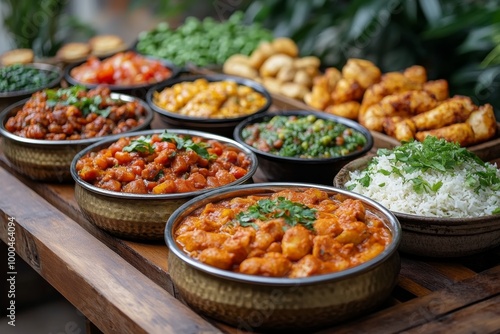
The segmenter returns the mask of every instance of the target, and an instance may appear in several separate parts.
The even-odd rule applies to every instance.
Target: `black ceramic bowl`
[[[235,140],[256,153],[259,161],[259,167],[267,180],[273,182],[304,182],[331,185],[334,177],[343,166],[349,162],[366,154],[373,146],[373,137],[369,131],[358,123],[348,119],[321,112],[297,110],[289,110],[291,111],[269,112],[252,116],[244,120],[235,127],[233,135]],[[318,119],[330,120],[344,125],[358,131],[363,134],[366,139],[365,145],[359,150],[342,156],[327,158],[309,158],[287,157],[277,155],[265,152],[254,147],[246,143],[243,137],[242,133],[246,126],[256,123],[267,122],[277,115],[290,116],[304,116],[313,115]]]
[[[141,56],[150,59],[159,61],[167,68],[171,70],[171,75],[167,78],[163,80],[158,82],[148,83],[133,85],[107,85],[113,93],[114,92],[129,95],[137,97],[141,99],[145,99],[147,93],[150,88],[158,84],[166,82],[174,78],[178,75],[180,71],[175,65],[170,62],[166,60],[140,55]],[[87,60],[77,62],[67,66],[64,72],[64,78],[69,84],[74,85],[81,85],[90,89],[106,84],[96,84],[84,83],[77,80],[73,77],[71,75],[72,70],[77,67],[84,64]],[[108,58],[101,58],[102,61]]]
[[[29,97],[38,90],[42,90],[48,88],[52,88],[60,84],[60,82],[63,77],[63,71],[59,67],[47,64],[41,63],[33,63],[31,64],[27,64],[22,66],[37,69],[43,71],[56,73],[56,77],[45,85],[36,88],[25,90],[21,90],[6,92],[0,92],[0,112],[6,107],[14,103],[25,99]]]
[[[272,101],[271,95],[263,86],[256,82],[251,80],[239,77],[220,74],[212,75],[199,75],[177,78],[151,88],[146,97],[147,102],[153,110],[159,114],[164,122],[169,126],[177,128],[190,129],[208,132],[232,138],[233,131],[236,125],[249,116],[247,115],[231,118],[200,118],[183,115],[161,108],[153,102],[154,92],[160,92],[164,89],[179,83],[188,81],[191,82],[203,78],[210,82],[215,82],[227,80],[236,82],[237,84],[247,86],[262,94],[267,101],[264,106],[254,112],[252,115],[263,113],[268,110],[271,105]]]

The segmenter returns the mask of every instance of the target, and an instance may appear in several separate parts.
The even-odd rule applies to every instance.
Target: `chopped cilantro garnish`
[[[85,96],[81,97],[79,96],[81,92],[85,92],[87,88],[77,85],[68,88],[50,89],[46,89],[45,92],[47,96],[47,104],[49,107],[53,107],[58,104],[63,105],[71,105],[81,110],[84,117],[91,113],[95,113],[103,117],[108,117],[111,111],[110,107],[103,109],[99,108],[103,101],[101,96],[97,95],[91,98]]]
[[[293,202],[283,197],[279,197],[276,199],[264,199],[260,200],[255,204],[251,206],[245,212],[241,212],[234,218],[242,227],[251,226],[257,229],[259,227],[255,223],[256,220],[265,221],[278,218],[283,218],[286,224],[292,226],[299,224],[313,231],[313,224],[316,219],[316,210],[310,208],[304,204]]]
[[[191,150],[197,153],[201,157],[208,160],[212,160],[217,158],[217,156],[209,153],[207,149],[210,146],[204,142],[194,143],[190,137],[181,137],[175,134],[169,133],[165,130],[164,132],[160,134],[161,141],[166,141],[170,142],[175,143],[178,150]],[[129,145],[123,148],[123,151],[128,152],[137,151],[135,152],[147,153],[151,154],[154,153],[154,149],[151,143],[151,136],[142,136],[132,141]],[[176,155],[173,153],[170,158],[172,158]]]
[[[147,153],[151,154],[154,153],[154,149],[151,144],[151,136],[142,136],[132,141],[131,142],[128,146],[127,146],[123,148],[123,151],[128,152],[137,151],[135,152]]]

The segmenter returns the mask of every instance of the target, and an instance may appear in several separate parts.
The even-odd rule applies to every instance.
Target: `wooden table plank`
[[[404,332],[410,334],[426,333],[443,334],[451,333],[458,334],[481,333],[500,333],[500,295],[485,300],[470,307],[463,309],[441,318],[406,331]],[[474,332],[470,331],[473,327]]]
[[[336,333],[364,333],[377,334],[396,333],[410,329],[439,319],[451,313],[493,296],[500,294],[500,265],[493,268],[471,278],[452,284],[441,290],[390,308],[381,311],[331,329]],[[473,326],[469,326],[468,329],[473,329]]]
[[[3,241],[7,243],[7,226],[10,217],[15,219],[16,252],[76,307],[104,332],[131,333],[192,333],[199,332],[214,333],[221,332],[192,311],[102,243],[98,241],[77,224],[0,167],[0,188],[4,195],[0,199],[0,235]]]

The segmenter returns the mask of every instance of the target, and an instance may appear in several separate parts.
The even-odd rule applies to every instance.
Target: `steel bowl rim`
[[[48,83],[40,87],[33,89],[29,89],[18,91],[4,92],[0,92],[0,99],[5,98],[12,98],[26,95],[30,95],[40,90],[47,89],[45,88],[53,87],[60,83],[64,76],[64,71],[59,67],[54,65],[43,63],[29,63],[22,66],[41,70],[51,72],[57,73],[57,77]]]
[[[423,223],[428,224],[422,227],[428,228],[433,227],[437,228],[446,227],[455,227],[459,228],[461,227],[472,228],[477,225],[486,224],[483,220],[492,220],[494,224],[495,217],[499,221],[494,225],[500,227],[500,215],[488,215],[477,217],[444,217],[426,216],[404,213],[390,210],[399,220],[403,221],[402,226],[403,230],[407,229],[414,230],[404,226],[407,224],[416,225]],[[334,178],[334,182],[337,183],[338,175],[342,174],[344,171],[351,172],[350,165],[360,161],[366,160],[368,162],[377,155],[368,155],[354,160],[342,167],[338,174]],[[443,234],[429,233],[422,229],[416,230],[421,233],[436,235],[441,235]],[[412,222],[408,222],[409,219]]]
[[[241,121],[235,128],[233,133],[233,137],[235,140],[251,150],[260,158],[264,158],[271,161],[308,165],[327,164],[335,163],[347,160],[351,160],[361,156],[369,152],[372,148],[374,144],[373,136],[371,135],[370,131],[358,123],[349,119],[317,111],[296,109],[298,110],[288,110],[273,112],[267,112],[256,115],[253,115]],[[262,119],[271,118],[275,116],[293,116],[295,115],[304,116],[313,115],[318,118],[331,120],[349,127],[362,133],[366,139],[366,143],[362,149],[343,156],[326,158],[308,158],[286,157],[264,152],[246,143],[241,135],[242,132],[245,126],[255,122],[258,119]]]
[[[165,229],[165,241],[170,252],[179,258],[188,265],[209,275],[227,280],[256,285],[275,286],[284,286],[309,285],[334,282],[342,280],[365,273],[382,264],[396,253],[401,241],[402,230],[399,222],[396,216],[390,211],[378,203],[362,195],[350,192],[346,190],[330,186],[308,183],[286,182],[267,182],[265,183],[244,184],[226,188],[216,189],[194,198],[188,201],[175,210],[170,216],[167,221]],[[194,259],[182,251],[177,245],[173,236],[173,231],[178,225],[177,218],[183,214],[188,214],[202,206],[196,206],[197,203],[209,199],[214,196],[228,194],[244,190],[251,190],[255,188],[261,188],[262,193],[267,190],[271,193],[277,189],[294,188],[309,188],[311,187],[327,191],[343,194],[353,198],[359,199],[373,207],[386,217],[389,221],[389,228],[392,234],[392,240],[389,246],[381,253],[374,258],[357,266],[338,272],[301,278],[282,278],[248,275],[221,269],[202,263]]]
[[[97,137],[73,140],[48,140],[27,138],[16,135],[10,132],[5,129],[5,123],[12,112],[18,112],[18,108],[24,105],[31,97],[27,98],[12,104],[3,110],[0,114],[0,135],[19,143],[27,144],[40,147],[45,146],[49,147],[71,145],[91,144],[100,141],[104,138],[108,138],[116,135],[108,135],[101,137]],[[131,130],[124,133],[128,133],[138,131],[148,127],[153,120],[154,114],[145,101],[139,98],[130,95],[112,92],[109,96],[113,99],[117,99],[128,102],[136,101],[142,105],[146,113],[144,122]]]
[[[251,161],[251,166],[246,175],[241,178],[226,185],[216,188],[217,189],[228,187],[250,180],[258,169],[258,160],[254,153],[235,141],[231,139],[218,135],[200,131],[179,129],[153,129],[133,132],[129,132],[122,134],[114,135],[91,145],[78,152],[73,159],[70,166],[70,172],[72,177],[76,183],[86,190],[104,196],[112,198],[135,200],[166,200],[191,198],[214,190],[213,188],[202,189],[192,192],[164,194],[139,194],[116,192],[104,189],[94,186],[80,178],[76,170],[76,164],[81,157],[90,152],[96,149],[110,144],[123,137],[132,137],[136,136],[158,134],[166,130],[171,133],[182,134],[202,137],[208,139],[214,139],[223,143],[239,149],[247,155]]]
[[[65,68],[63,76],[68,83],[72,85],[79,85],[84,86],[88,88],[95,88],[98,86],[104,86],[108,87],[112,91],[117,91],[115,92],[124,91],[138,89],[148,89],[153,86],[167,81],[175,78],[180,74],[180,69],[176,65],[169,61],[165,59],[149,56],[144,55],[137,52],[136,54],[147,59],[154,60],[161,62],[163,66],[171,70],[171,75],[167,78],[157,82],[150,83],[146,83],[131,85],[104,84],[96,83],[85,83],[77,80],[71,76],[71,71],[75,68],[87,62],[87,58],[83,60],[72,63]],[[114,53],[103,57],[96,57],[102,60],[104,60],[113,56],[118,53]],[[119,52],[125,52],[129,49],[125,50]]]
[[[242,120],[250,116],[266,112],[270,107],[272,103],[272,97],[268,90],[264,86],[253,80],[241,77],[224,74],[197,74],[184,77],[177,77],[154,86],[149,89],[146,95],[146,100],[147,102],[153,110],[163,116],[179,121],[195,123],[224,124],[229,123],[237,125]],[[189,81],[189,82],[203,78],[210,82],[229,81],[233,81],[240,85],[250,87],[265,97],[266,101],[265,105],[252,114],[229,118],[209,118],[186,116],[162,108],[155,104],[153,100],[153,94],[167,88],[179,83]]]

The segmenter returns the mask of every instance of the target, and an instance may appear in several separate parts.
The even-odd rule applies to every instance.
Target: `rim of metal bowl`
[[[369,152],[372,148],[374,144],[373,136],[371,135],[370,131],[358,123],[349,119],[329,114],[323,112],[304,110],[287,110],[285,111],[269,112],[253,115],[241,121],[235,128],[233,134],[234,139],[241,144],[251,150],[259,156],[264,157],[269,160],[294,163],[305,164],[331,163],[346,160],[350,160],[361,156]],[[327,158],[308,158],[286,157],[264,152],[246,143],[242,136],[242,131],[247,125],[258,122],[266,121],[275,116],[296,116],[304,116],[313,115],[319,118],[333,121],[347,126],[362,133],[366,139],[366,145],[360,150],[343,156]]]
[[[98,86],[104,86],[108,87],[112,91],[120,91],[140,89],[148,89],[152,86],[166,82],[178,76],[181,70],[171,62],[167,60],[155,57],[143,55],[136,52],[140,56],[147,59],[161,62],[163,66],[171,70],[171,75],[167,78],[157,82],[132,85],[103,84],[85,83],[77,80],[71,76],[71,71],[75,68],[82,65],[87,62],[87,59],[77,62],[71,64],[66,67],[64,73],[64,78],[69,84],[74,85],[79,85],[84,86],[88,88],[95,88]],[[103,57],[98,57],[99,59],[104,60],[113,56],[114,55]]]
[[[16,135],[10,132],[5,129],[5,124],[8,118],[13,114],[18,112],[18,108],[23,106],[31,97],[28,97],[9,106],[0,113],[0,135],[4,136],[14,141],[26,144],[36,145],[55,146],[71,145],[88,144],[100,141],[104,138],[108,138],[116,135],[109,135],[102,137],[97,137],[74,140],[48,140],[27,138]],[[146,113],[144,122],[126,133],[129,133],[141,130],[149,126],[153,119],[154,114],[145,101],[139,98],[124,94],[118,93],[111,93],[110,96],[113,99],[129,102],[136,101],[142,105],[145,109]]]
[[[57,77],[46,84],[40,87],[35,88],[31,89],[22,90],[7,92],[0,92],[0,99],[5,98],[10,98],[17,97],[25,95],[30,95],[38,91],[58,85],[62,79],[64,75],[64,73],[60,67],[53,65],[42,63],[31,63],[23,65],[23,67],[28,67],[44,71],[57,73]]]
[[[172,78],[172,79],[152,87],[146,94],[146,101],[154,111],[164,116],[181,121],[200,122],[214,124],[232,122],[237,123],[246,118],[252,115],[260,114],[268,110],[272,103],[272,97],[265,87],[257,82],[246,78],[222,74],[211,74],[205,75],[202,74],[198,75],[191,75],[184,77]],[[229,81],[237,82],[237,84],[249,87],[260,93],[265,97],[266,101],[265,105],[250,115],[246,115],[230,118],[209,118],[186,116],[162,108],[155,104],[153,100],[153,94],[176,84],[183,82],[189,82],[203,78],[210,82]]]
[[[70,166],[70,172],[75,182],[87,190],[104,196],[123,199],[147,199],[152,200],[179,199],[189,197],[194,197],[214,190],[213,188],[201,189],[193,192],[189,192],[168,194],[139,194],[116,192],[104,189],[94,186],[80,178],[76,170],[76,164],[80,158],[91,151],[95,151],[108,146],[117,140],[124,137],[132,137],[144,135],[149,135],[162,133],[166,129],[155,129],[151,130],[139,131],[116,135],[107,138],[87,147],[75,155]],[[253,177],[258,167],[258,160],[254,153],[232,139],[209,133],[199,131],[179,129],[167,129],[169,133],[179,134],[202,137],[208,139],[213,139],[238,149],[247,154],[251,161],[250,168],[245,176],[221,187],[224,188],[247,181]]]
[[[333,281],[342,280],[368,271],[386,260],[397,250],[401,240],[401,226],[396,216],[383,206],[367,197],[336,187],[305,183],[287,183],[281,182],[272,183],[260,183],[240,185],[228,188],[214,190],[190,200],[174,211],[167,221],[165,232],[165,241],[170,251],[189,265],[201,271],[221,278],[245,283],[275,286],[284,286],[314,284],[323,283],[327,281]],[[173,236],[173,231],[181,221],[193,211],[210,202],[212,197],[222,195],[218,200],[232,198],[232,192],[243,191],[237,196],[255,195],[258,188],[258,193],[271,193],[280,189],[291,188],[312,188],[310,187],[333,193],[339,193],[349,197],[359,199],[387,217],[392,235],[392,242],[385,250],[374,258],[357,266],[339,272],[302,278],[282,278],[247,275],[217,268],[203,263],[192,258],[179,248]]]

